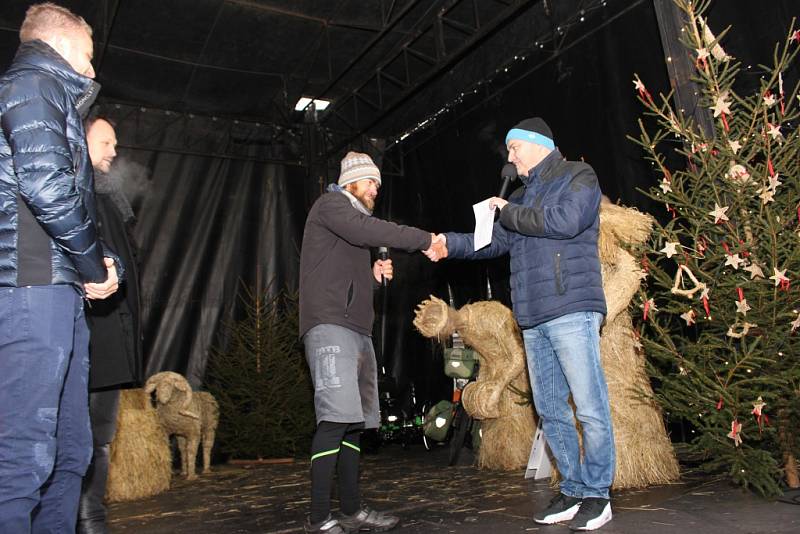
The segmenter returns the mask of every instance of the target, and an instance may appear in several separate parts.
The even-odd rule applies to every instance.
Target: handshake
[[[423,252],[431,261],[436,262],[447,257],[448,256],[448,252],[446,244],[446,236],[443,234],[432,234],[431,235],[432,240],[429,248]]]
[[[446,247],[446,238],[444,234],[435,234],[431,233],[431,243],[430,247],[422,252],[432,261],[436,262],[448,256],[448,251]],[[384,284],[393,278],[393,265],[391,259],[379,259],[373,263],[373,276],[378,283]]]

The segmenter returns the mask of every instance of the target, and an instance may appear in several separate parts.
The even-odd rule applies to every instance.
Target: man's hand
[[[105,257],[104,262],[108,272],[108,276],[106,281],[102,283],[87,283],[83,285],[88,299],[104,299],[116,292],[119,286],[119,282],[114,261],[112,258]]]
[[[448,251],[446,245],[446,236],[443,234],[431,234],[432,238],[431,247],[422,252],[432,261],[436,262],[447,257],[448,255]]]
[[[377,282],[382,283],[382,277],[388,281],[392,279],[393,275],[393,267],[391,258],[386,260],[377,260],[373,265],[373,275]]]
[[[489,204],[492,209],[496,208],[501,211],[508,203],[508,201],[502,198],[498,197],[491,197],[489,200]]]

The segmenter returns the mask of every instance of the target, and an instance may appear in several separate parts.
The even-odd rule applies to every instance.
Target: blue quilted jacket
[[[0,79],[0,123],[2,130],[0,141],[0,286],[71,284],[81,288],[83,282],[103,282],[108,277],[94,222],[95,214],[93,176],[79,110],[91,103],[99,86],[90,79],[76,73],[64,59],[48,45],[38,40],[22,43],[11,66]]]
[[[450,258],[483,259],[510,253],[510,263],[512,298],[515,317],[522,329],[530,328],[569,313],[584,311],[606,312],[598,250],[600,188],[593,170],[587,163],[567,161],[555,150],[522,178],[523,186],[513,193],[494,226],[491,245],[474,252],[473,234],[447,233],[447,245]]]

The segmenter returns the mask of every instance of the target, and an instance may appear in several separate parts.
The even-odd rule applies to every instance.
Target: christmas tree
[[[241,299],[244,310],[243,319],[227,325],[227,347],[213,351],[209,361],[208,386],[219,402],[221,415],[218,436],[221,450],[235,457],[248,459],[290,456],[308,448],[315,425],[312,385],[302,346],[298,338],[298,299],[296,293],[281,292],[274,296],[269,296],[269,291],[261,292],[245,289]]]
[[[704,129],[670,103],[670,95],[653,97],[638,76],[633,80],[639,99],[646,109],[639,140],[660,181],[646,194],[665,205],[665,223],[659,225],[642,258],[642,275],[647,281],[640,294],[641,337],[657,388],[656,397],[670,417],[683,419],[692,427],[692,449],[700,454],[706,469],[726,472],[733,480],[766,496],[780,495],[782,479],[795,488],[799,484],[795,460],[800,452],[800,340],[800,300],[797,289],[800,268],[800,144],[796,127],[798,116],[798,87],[788,91],[783,79],[800,46],[800,31],[794,31],[794,20],[786,40],[775,47],[772,65],[762,65],[758,90],[741,90],[741,65],[723,49],[725,30],[716,38],[704,19],[708,1],[674,0],[687,19],[681,38],[694,64],[698,104],[713,114],[713,128]]]

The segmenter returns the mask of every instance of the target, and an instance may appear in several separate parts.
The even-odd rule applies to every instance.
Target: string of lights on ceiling
[[[493,71],[488,77],[479,81],[433,113],[390,141],[389,146],[397,145],[413,135],[431,127],[457,108],[461,108],[481,92],[480,101],[466,111],[470,111],[486,100],[502,92],[548,62],[553,60],[568,49],[645,1],[641,0],[633,2],[626,0],[588,0],[579,6],[571,16],[555,24],[551,29],[534,39],[529,48],[515,55]],[[573,40],[567,42],[568,37],[575,34],[574,29],[586,26],[597,12],[605,12],[606,16],[602,23],[596,24],[588,31],[583,31]],[[610,17],[606,9],[610,3],[618,4],[624,7]],[[490,90],[496,83],[501,83],[501,87],[494,91]],[[509,73],[516,76],[512,79],[507,79]],[[538,62],[531,62],[535,59],[542,59]],[[548,3],[544,2],[546,11]]]

